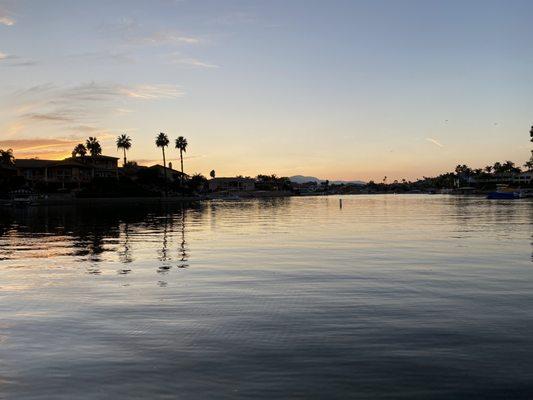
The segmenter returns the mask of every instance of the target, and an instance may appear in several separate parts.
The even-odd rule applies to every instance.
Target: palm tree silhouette
[[[159,147],[162,149],[163,161],[164,172],[165,184],[165,194],[167,194],[167,175],[166,168],[165,147],[167,147],[169,143],[169,141],[168,137],[165,133],[161,132],[160,132],[155,141],[157,147]]]
[[[72,157],[81,156],[79,157],[84,157],[87,153],[87,148],[81,143],[75,146],[72,152]]]
[[[176,139],[175,143],[175,147],[180,151],[181,171],[181,176],[180,183],[183,188],[183,177],[184,173],[183,164],[183,152],[186,152],[187,144],[188,146],[187,139],[182,136],[180,136]]]
[[[214,179],[216,176],[216,174],[215,170],[211,170],[210,175],[210,177]]]
[[[96,137],[89,137],[86,142],[86,147],[89,151],[92,157],[97,157],[95,156],[101,155],[102,151],[101,145]]]
[[[124,158],[123,162],[123,166],[125,166],[127,162],[126,155],[126,151],[130,149],[132,144],[131,143],[131,138],[125,134],[121,134],[123,135],[118,136],[116,141],[117,149],[122,149],[123,151]]]
[[[13,166],[15,160],[13,154],[13,150],[11,149],[4,150],[0,149],[0,164],[8,166]]]

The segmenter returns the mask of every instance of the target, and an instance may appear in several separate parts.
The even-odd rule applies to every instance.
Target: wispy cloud
[[[203,38],[184,33],[174,29],[153,29],[143,24],[132,18],[125,17],[114,22],[103,25],[101,31],[107,38],[111,37],[115,37],[130,45],[158,46],[161,45],[196,45],[206,41]]]
[[[11,26],[15,24],[15,20],[7,16],[0,16],[0,24],[7,26]]]
[[[2,8],[0,8],[0,25],[8,26],[12,26],[15,25],[16,21],[9,12]]]
[[[139,102],[150,101],[161,99],[175,99],[185,94],[178,86],[169,84],[127,85],[112,83],[89,82],[84,84],[67,87],[60,87],[50,84],[39,85],[12,93],[4,99],[6,106],[1,109],[14,116],[7,126],[3,129],[4,133],[23,134],[31,130],[42,129],[45,133],[47,129],[75,132],[82,134],[98,132],[99,135],[109,131],[109,122],[112,117],[116,118],[129,112],[129,105]]]
[[[32,157],[56,159],[69,155],[73,147],[78,143],[83,142],[84,138],[57,138],[53,139],[49,138],[27,138],[23,139],[18,139],[4,140],[0,141],[0,148],[14,148],[15,158],[27,158]]]
[[[445,146],[437,140],[433,138],[426,138],[426,142],[427,141],[441,148]]]
[[[203,61],[196,58],[192,57],[185,56],[179,53],[172,53],[168,58],[170,64],[192,67],[197,68],[219,68],[218,65]]]
[[[6,4],[0,4],[0,25],[8,26],[12,26],[16,24],[16,21],[14,17],[13,18],[13,13],[8,9]],[[6,3],[4,2],[2,1],[2,3]]]
[[[0,65],[13,67],[24,66],[33,66],[37,64],[37,62],[33,60],[25,58],[20,57],[15,55],[9,54],[3,53],[5,52],[0,52]]]
[[[116,51],[102,51],[98,52],[89,52],[72,54],[67,57],[73,61],[77,61],[88,62],[86,61],[100,62],[104,61],[105,62],[109,61],[116,64],[133,64],[137,63],[137,60],[131,53],[123,51],[122,52]]]

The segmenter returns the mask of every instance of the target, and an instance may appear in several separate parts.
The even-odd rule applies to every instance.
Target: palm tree
[[[131,143],[131,138],[125,134],[121,134],[123,135],[118,136],[116,141],[117,149],[122,149],[124,157],[123,166],[125,166],[127,162],[126,155],[126,151],[130,149],[132,144]]]
[[[211,170],[210,175],[210,177],[214,179],[216,176],[216,174],[215,170]]]
[[[524,165],[525,169],[526,167],[528,171],[532,171],[533,169],[533,160],[529,160],[531,161],[527,161]]]
[[[86,142],[86,147],[89,151],[92,157],[97,157],[95,156],[101,155],[102,151],[101,145],[96,137],[89,137]]]
[[[180,136],[176,139],[175,143],[175,147],[180,151],[181,171],[181,186],[183,186],[183,178],[184,174],[183,165],[183,152],[186,152],[187,144],[188,146],[187,139],[182,136]]]
[[[15,160],[13,154],[13,150],[11,149],[4,150],[0,149],[0,164],[2,165],[9,166],[13,166]]]
[[[493,170],[493,166],[489,165],[485,167],[484,170],[486,173],[491,174]]]
[[[80,143],[75,146],[72,152],[72,157],[81,156],[79,157],[84,157],[87,153],[87,149],[84,144]]]
[[[169,143],[169,141],[168,137],[165,133],[161,132],[160,132],[156,139],[155,144],[156,142],[156,146],[162,148],[163,162],[164,171],[165,185],[165,190],[166,192],[166,188],[167,176],[166,170],[165,147],[167,147]]]

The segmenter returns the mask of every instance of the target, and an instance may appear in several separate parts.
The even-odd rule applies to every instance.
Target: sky
[[[121,157],[115,146],[115,137],[126,132],[134,141],[127,158],[146,165],[161,163],[161,151],[155,145],[156,134],[165,131],[173,142],[180,134],[188,139],[185,172],[208,174],[213,168],[219,176],[270,174],[285,176],[300,174],[338,180],[414,179],[452,170],[459,163],[477,167],[508,159],[522,165],[530,156],[529,128],[533,123],[533,1],[343,0],[145,0],[86,1],[56,0],[0,0],[0,148],[13,148],[15,157],[62,158],[68,156],[75,145],[94,135],[101,141],[105,155]],[[167,159],[178,165],[179,152],[173,146],[167,150]]]

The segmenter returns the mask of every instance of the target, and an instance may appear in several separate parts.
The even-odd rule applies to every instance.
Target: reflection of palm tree
[[[123,135],[118,136],[116,141],[117,149],[122,149],[123,151],[123,158],[124,156],[123,162],[123,166],[125,166],[127,162],[126,155],[126,151],[130,149],[132,144],[131,143],[131,138],[125,134],[121,134]]]
[[[121,262],[127,264],[125,263],[130,263],[133,261],[130,244],[129,241],[129,227],[128,223],[124,223],[123,227],[124,229],[124,239],[123,246],[124,246],[122,251],[119,251],[119,257]]]
[[[186,248],[185,232],[186,222],[186,211],[187,210],[182,207],[181,212],[181,240],[179,252],[180,260],[181,264],[177,266],[179,267],[177,268],[185,268],[188,266],[186,263],[188,260],[188,256]]]
[[[167,261],[169,260],[168,253],[168,215],[165,217],[163,229],[162,248],[160,252],[160,261]]]

